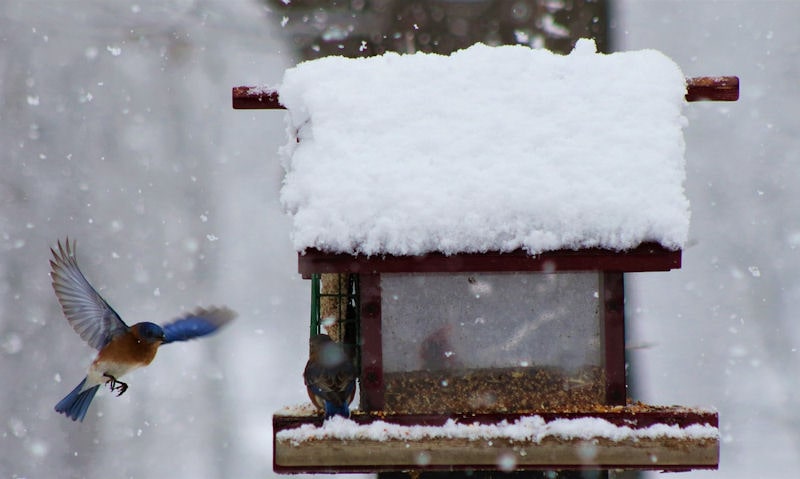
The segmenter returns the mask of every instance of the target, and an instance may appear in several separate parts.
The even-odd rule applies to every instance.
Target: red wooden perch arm
[[[277,91],[264,88],[242,86],[232,88],[232,100],[234,109],[286,109],[280,104]]]
[[[735,76],[723,76],[719,77],[696,77],[687,79],[687,87],[686,100],[690,102],[707,100],[716,101],[736,101],[739,97],[739,78]],[[280,103],[277,91],[264,88],[241,86],[232,88],[232,103],[234,109],[284,109],[285,107]]]
[[[736,76],[722,76],[718,77],[695,77],[687,79],[687,87],[686,100],[690,102],[707,100],[716,101],[737,101],[739,98],[739,78]]]

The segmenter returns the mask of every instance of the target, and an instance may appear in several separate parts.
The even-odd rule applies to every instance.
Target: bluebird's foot
[[[109,380],[105,383],[109,385],[111,391],[118,391],[116,396],[120,396],[128,390],[128,385],[123,382],[118,380],[113,376],[107,373],[102,376],[109,378]]]

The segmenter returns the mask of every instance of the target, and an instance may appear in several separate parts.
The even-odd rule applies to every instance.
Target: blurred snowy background
[[[282,112],[231,110],[230,89],[233,85],[278,83],[285,68],[297,62],[281,31],[281,19],[256,0],[92,1],[5,0],[0,5],[0,418],[0,478],[156,477],[201,478],[271,477],[271,413],[281,406],[306,400],[300,376],[305,359],[309,288],[296,274],[296,259],[277,197],[282,174],[275,150],[285,142]],[[673,58],[688,76],[739,74],[743,97],[736,103],[694,103],[687,106],[687,191],[692,204],[692,239],[680,271],[629,275],[629,335],[642,348],[631,351],[638,399],[659,404],[710,405],[719,408],[722,437],[721,472],[687,472],[690,477],[787,477],[800,468],[799,325],[794,314],[800,307],[800,185],[797,79],[800,75],[800,1],[643,1],[625,0],[610,4],[612,49],[657,48]],[[211,339],[165,347],[151,366],[129,376],[130,391],[120,398],[100,393],[82,425],[55,414],[52,406],[82,378],[94,352],[71,331],[58,308],[48,277],[48,247],[66,235],[78,240],[78,257],[87,276],[125,320],[164,322],[199,304],[227,304],[241,313],[237,322]]]

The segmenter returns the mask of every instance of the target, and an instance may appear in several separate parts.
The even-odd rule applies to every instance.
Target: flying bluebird
[[[349,405],[352,401],[355,393],[355,383],[357,372],[351,356],[347,352],[342,344],[334,341],[328,335],[318,334],[310,339],[309,357],[303,375],[309,396],[313,404],[319,409],[324,411],[325,419],[337,415],[349,418]]]
[[[50,248],[54,258],[50,261],[52,285],[69,325],[90,345],[99,351],[89,368],[87,376],[65,397],[55,407],[56,411],[64,414],[75,421],[82,421],[100,385],[105,384],[119,396],[127,390],[128,385],[118,379],[130,371],[147,365],[153,360],[160,345],[178,341],[183,341],[211,334],[235,318],[236,313],[225,307],[201,308],[162,327],[150,322],[141,322],[129,327],[89,283],[78,267],[74,240],[71,246],[68,238],[65,247],[58,241],[58,252]]]

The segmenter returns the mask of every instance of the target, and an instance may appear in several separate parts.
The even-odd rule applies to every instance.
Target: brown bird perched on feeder
[[[324,411],[325,419],[337,415],[347,418],[349,417],[349,405],[353,400],[355,392],[355,381],[357,373],[351,357],[347,352],[342,344],[334,341],[328,335],[320,334],[310,338],[309,358],[303,374],[309,397],[314,405],[319,409]]]

